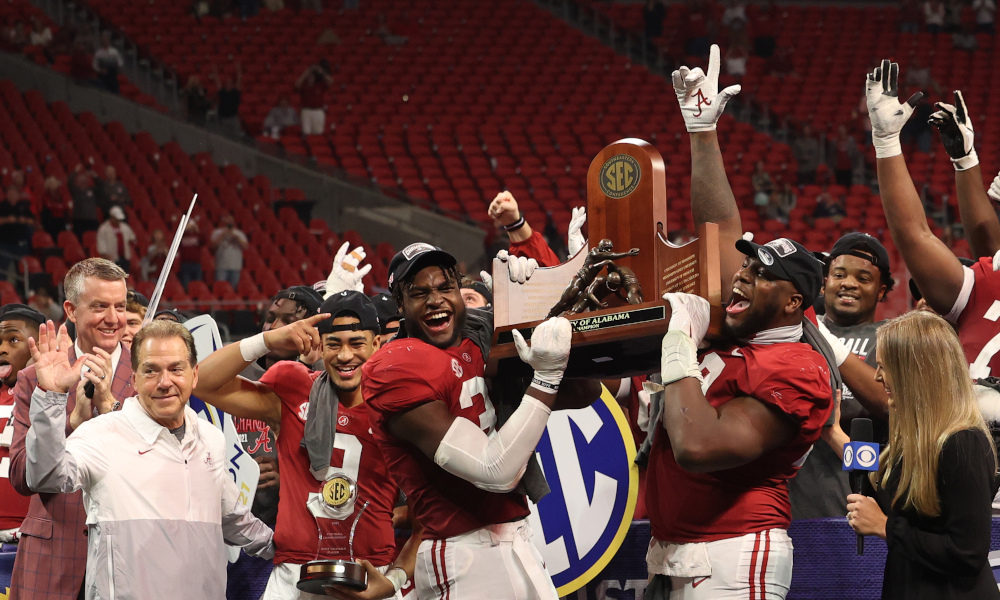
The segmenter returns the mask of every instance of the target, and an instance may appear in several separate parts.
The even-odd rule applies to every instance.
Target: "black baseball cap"
[[[399,321],[401,317],[398,312],[398,308],[396,302],[389,294],[382,293],[378,293],[370,296],[369,298],[372,302],[377,312],[381,327],[380,334],[387,334],[387,328],[392,321]]]
[[[769,273],[780,279],[790,281],[803,296],[805,307],[811,306],[814,299],[818,296],[823,283],[823,263],[796,241],[785,238],[779,238],[763,245],[757,244],[747,240],[736,241],[736,248],[747,256],[758,258]]]
[[[409,274],[429,265],[437,265],[447,268],[454,267],[458,263],[451,254],[438,247],[421,242],[411,244],[395,254],[389,264],[389,274],[388,283],[390,290],[394,289],[394,284],[406,278]]]
[[[184,323],[187,319],[181,312],[176,309],[161,309],[154,316],[154,320],[169,320],[180,323]]]
[[[148,308],[149,304],[149,299],[139,292],[134,290],[128,290],[128,300],[133,300],[140,305]]]
[[[47,319],[45,315],[39,311],[24,304],[12,303],[0,307],[0,321],[9,320],[21,320],[34,323],[40,326],[44,324]]]
[[[323,302],[323,296],[310,286],[293,286],[278,292],[271,301],[274,302],[283,299],[289,299],[302,304],[306,309],[308,315],[315,315]]]
[[[827,259],[827,266],[836,258],[844,254],[858,257],[869,261],[878,268],[882,279],[882,283],[887,284],[891,282],[891,266],[887,250],[878,239],[866,233],[858,232],[852,232],[841,237],[834,245]]]
[[[481,281],[471,281],[471,283],[467,285],[463,285],[461,289],[470,289],[478,293],[484,297],[488,306],[492,306],[493,296],[486,284]]]
[[[332,295],[323,302],[319,309],[319,313],[329,313],[331,317],[320,322],[317,326],[318,331],[322,335],[339,331],[359,331],[370,330],[376,334],[380,334],[380,322],[378,312],[372,301],[362,292],[351,290],[346,290]],[[351,313],[360,320],[358,324],[333,326],[333,320],[345,313]]]

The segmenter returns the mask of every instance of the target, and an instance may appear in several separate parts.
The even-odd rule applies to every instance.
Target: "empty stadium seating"
[[[899,62],[903,80],[908,67],[919,65],[929,66],[932,78],[941,86],[943,97],[935,97],[931,90],[924,90],[929,96],[924,102],[953,102],[952,90],[962,89],[975,125],[978,152],[984,166],[984,181],[992,180],[1000,158],[1000,108],[992,100],[1000,83],[991,66],[1000,54],[993,35],[977,34],[978,48],[974,53],[954,49],[950,34],[899,33],[898,7],[885,5],[855,6],[780,5],[765,15],[760,4],[747,4],[749,36],[765,25],[776,34],[778,47],[790,48],[794,74],[782,78],[771,74],[764,59],[750,56],[740,95],[751,99],[779,118],[810,125],[815,131],[833,135],[840,124],[852,132],[858,131],[859,120],[867,118],[862,107],[865,73],[877,66],[884,57]],[[948,194],[954,202],[954,170],[935,134],[930,155],[906,149],[912,177],[920,184],[926,184],[936,196]],[[684,7],[680,2],[668,5],[663,37],[653,40],[680,64],[701,65],[704,59],[685,57],[684,42]],[[624,29],[641,33],[643,26],[643,5],[634,3],[608,3],[597,0],[576,0],[604,14]],[[726,49],[728,41],[727,32],[720,25],[717,40]],[[975,22],[973,11],[967,6],[962,18],[967,25]],[[904,87],[899,96],[906,98],[916,90]],[[721,7],[716,3],[714,17],[721,18]]]
[[[40,19],[45,25],[49,27],[54,37],[58,34],[60,28],[39,8],[34,6],[27,0],[4,0],[0,5],[0,21],[8,24],[23,23],[30,30],[30,19],[34,17]],[[51,58],[55,61],[50,65],[49,59],[41,47],[29,45],[22,48],[21,52],[31,58],[38,64],[48,66],[61,73],[69,75],[71,59],[68,48],[64,48],[65,52],[54,52]],[[165,113],[167,109],[156,102],[155,98],[144,93],[123,74],[118,74],[120,93],[123,97]]]
[[[203,309],[210,300],[231,301],[227,308],[238,310],[255,309],[283,287],[313,283],[324,278],[342,238],[365,248],[373,268],[364,282],[369,288],[385,284],[388,261],[394,252],[391,245],[370,246],[355,232],[334,233],[323,220],[314,220],[308,229],[293,209],[285,207],[276,214],[271,208],[275,201],[302,199],[301,190],[272,188],[267,176],[246,177],[236,165],[217,165],[208,153],[189,156],[175,143],[158,145],[149,133],[129,134],[119,122],[102,125],[92,113],[73,114],[64,102],[47,103],[38,91],[21,92],[9,81],[0,81],[0,169],[5,171],[24,169],[28,187],[41,191],[45,177],[54,176],[63,181],[80,164],[91,164],[101,174],[105,165],[113,165],[130,192],[134,204],[125,208],[129,223],[138,237],[137,252],[141,257],[149,245],[151,231],[161,228],[171,237],[178,219],[196,190],[200,197],[193,217],[201,223],[205,244],[200,253],[205,281],[193,283],[186,292],[173,274],[162,298],[169,305]],[[55,240],[40,230],[33,237],[33,255],[23,264],[29,274],[37,273],[50,282],[60,283],[68,266],[85,257],[96,255],[96,240],[92,231],[79,238],[70,231],[61,232]],[[214,259],[206,243],[213,227],[226,214],[234,215],[240,228],[250,237],[251,245],[245,253],[244,275],[236,292],[225,283],[215,281]],[[18,290],[9,285],[0,288],[0,301],[7,302],[20,298]],[[149,295],[154,282],[137,282],[137,289]],[[133,282],[141,279],[137,259],[133,261]]]
[[[242,61],[244,89],[241,116],[249,131],[257,131],[270,108],[284,95],[297,100],[292,86],[304,68],[321,57],[333,64],[334,85],[328,101],[329,134],[304,138],[293,129],[278,142],[288,151],[312,155],[318,162],[434,202],[441,208],[463,214],[489,228],[486,205],[502,189],[513,191],[529,221],[541,225],[550,211],[558,230],[566,230],[570,209],[585,200],[585,174],[592,158],[608,143],[624,137],[641,137],[654,143],[667,160],[672,228],[691,221],[687,209],[689,148],[669,84],[526,1],[463,4],[461,10],[428,0],[401,4],[390,0],[365,1],[359,11],[326,11],[321,15],[287,9],[242,20],[191,17],[186,4],[159,2],[137,4],[124,0],[91,0],[90,5],[148,53],[186,76],[198,73],[204,82],[216,62],[224,73],[233,71],[235,59]],[[750,167],[761,158],[774,170],[795,169],[788,147],[733,121],[723,129],[735,188],[748,191]],[[373,34],[381,12],[389,16],[389,27],[409,38],[405,46],[389,46]],[[339,36],[341,44],[320,47],[315,40],[328,28]]]

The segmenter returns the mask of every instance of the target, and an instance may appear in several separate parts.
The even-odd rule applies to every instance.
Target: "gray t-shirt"
[[[835,452],[821,439],[814,444],[813,449],[795,477],[789,483],[789,488],[793,519],[804,519],[843,516],[846,512],[846,496],[851,493],[847,472],[842,470],[840,460]],[[854,353],[872,367],[876,367],[876,330],[881,323],[868,323],[847,327],[839,326],[825,315],[818,317],[832,334],[836,336]],[[853,394],[845,385],[842,392],[840,423],[845,432],[849,432],[851,419],[863,417],[872,418],[876,442],[884,443],[888,434],[888,422],[880,418],[874,417],[855,399]]]
[[[170,433],[176,436],[179,442],[182,442],[186,429],[186,423],[182,423],[182,425],[177,428],[173,429],[169,429]]]

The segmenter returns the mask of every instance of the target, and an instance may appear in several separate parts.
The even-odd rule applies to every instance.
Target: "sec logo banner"
[[[535,533],[533,541],[544,558],[547,569],[560,596],[572,593],[597,576],[613,557],[623,542],[632,520],[638,493],[638,469],[634,462],[636,451],[634,441],[624,415],[612,395],[602,387],[602,396],[591,407],[553,412],[535,452],[552,491],[532,507],[529,522]]]

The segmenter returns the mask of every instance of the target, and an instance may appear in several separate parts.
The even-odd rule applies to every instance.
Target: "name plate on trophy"
[[[694,293],[708,299],[712,307],[709,335],[718,334],[722,321],[719,237],[717,224],[708,223],[699,227],[696,240],[681,246],[672,245],[665,236],[668,229],[664,162],[658,151],[643,140],[624,139],[607,146],[592,162],[588,175],[588,245],[565,263],[550,268],[538,268],[525,284],[510,282],[504,263],[495,259],[493,265],[495,330],[486,373],[529,377],[532,369],[518,358],[511,331],[516,328],[528,340],[533,329],[549,316],[561,315],[570,320],[574,330],[567,377],[614,378],[652,373],[660,368],[660,341],[667,330],[671,307],[661,296],[668,292]]]

